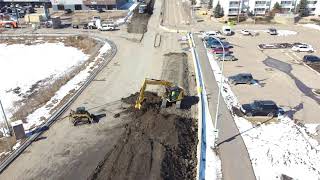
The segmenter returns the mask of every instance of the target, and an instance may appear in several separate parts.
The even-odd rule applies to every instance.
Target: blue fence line
[[[201,111],[202,116],[201,123],[202,121],[201,134],[200,156],[199,175],[199,180],[203,180],[205,179],[206,161],[206,148],[207,150],[206,141],[206,113],[207,113],[205,108],[204,99],[206,98],[203,93],[202,89],[206,88],[204,86],[203,80],[202,73],[199,61],[199,57],[194,47],[195,47],[194,41],[193,38],[192,33],[189,33],[189,37],[191,38],[192,45],[191,49],[193,52],[195,57],[196,67],[198,72],[198,76],[200,89],[200,93]]]

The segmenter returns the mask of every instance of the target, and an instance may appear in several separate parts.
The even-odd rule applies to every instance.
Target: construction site
[[[222,17],[216,18],[208,2],[188,0],[150,0],[120,1],[82,1],[72,2],[58,1],[36,6],[18,2],[0,5],[0,80],[2,84],[0,90],[0,179],[44,179],[137,180],[162,179],[259,180],[298,179],[318,180],[320,176],[320,122],[318,117],[319,107],[319,65],[316,61],[320,45],[316,38],[319,34],[320,25],[296,24],[253,24],[249,22],[231,21]]]

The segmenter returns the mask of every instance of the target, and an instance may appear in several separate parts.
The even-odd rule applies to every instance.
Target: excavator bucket
[[[136,101],[135,108],[140,109],[141,109],[141,105],[142,107],[141,103],[137,102]]]

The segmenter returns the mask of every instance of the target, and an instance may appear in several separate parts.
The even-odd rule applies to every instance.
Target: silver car
[[[228,54],[226,54],[224,58],[224,61],[236,61],[239,59],[234,56],[235,55]],[[216,56],[216,60],[221,61],[222,61],[223,57],[222,56],[218,56],[217,58]]]

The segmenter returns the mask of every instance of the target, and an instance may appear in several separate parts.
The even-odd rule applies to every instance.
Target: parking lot
[[[233,85],[232,89],[237,96],[241,104],[252,102],[254,100],[272,100],[285,110],[288,115],[297,121],[305,123],[319,123],[318,113],[320,100],[311,90],[320,88],[320,74],[312,70],[302,63],[303,56],[311,53],[294,52],[290,49],[277,49],[259,50],[257,46],[262,43],[290,43],[301,42],[311,44],[315,50],[314,54],[319,56],[320,44],[316,37],[318,33],[316,30],[309,29],[297,26],[292,26],[290,30],[297,32],[297,35],[279,36],[272,36],[262,31],[257,37],[244,36],[236,31],[235,35],[226,38],[233,46],[233,54],[240,60],[231,62],[225,62],[225,68],[224,73],[226,77],[240,73],[252,73],[254,79],[258,80],[258,85]],[[273,63],[277,63],[276,65],[272,66]]]

